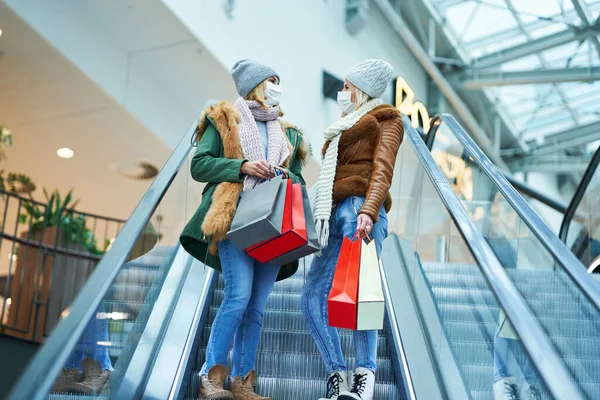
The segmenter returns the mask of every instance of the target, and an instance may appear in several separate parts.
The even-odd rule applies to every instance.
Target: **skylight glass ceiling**
[[[478,60],[486,56],[544,39],[569,30],[583,29],[600,24],[600,0],[428,0],[445,19],[448,30],[454,35],[462,53],[469,57],[468,63],[473,65],[474,72],[514,72],[536,70],[559,70],[600,66],[600,42],[597,35],[593,39],[589,36],[538,51],[516,59],[482,67],[477,67]],[[499,85],[485,86],[483,89],[491,99],[498,100],[499,104],[512,121],[507,121],[517,135],[526,141],[542,142],[544,136],[592,123],[600,122],[600,81],[586,82],[560,82],[503,86]],[[574,7],[577,2],[581,7]]]

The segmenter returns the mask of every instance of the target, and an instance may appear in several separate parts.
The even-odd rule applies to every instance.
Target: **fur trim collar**
[[[375,108],[360,119],[354,126],[343,133],[340,139],[339,150],[341,152],[345,149],[351,146],[359,140],[367,137],[376,135],[378,132],[381,124],[386,121],[400,117],[401,113],[396,107],[388,104],[384,104]],[[324,155],[330,142],[327,141],[322,150],[322,155]]]
[[[223,182],[218,184],[213,194],[211,205],[205,217],[202,227],[204,234],[210,238],[209,252],[217,256],[217,243],[225,239],[236,211],[238,199],[242,191],[242,183]],[[243,153],[239,138],[239,131],[240,113],[230,102],[222,101],[205,110],[196,129],[196,140],[200,141],[208,125],[212,122],[219,133],[223,143],[224,157],[234,159],[243,159]],[[281,121],[283,131],[293,129],[296,133],[296,139],[301,141],[296,152],[296,157],[300,158],[303,165],[307,160],[310,150],[309,144],[300,130],[287,122]],[[285,166],[289,166],[292,154],[286,161]],[[287,139],[289,135],[284,135]]]

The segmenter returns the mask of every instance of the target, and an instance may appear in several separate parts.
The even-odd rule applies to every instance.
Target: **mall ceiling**
[[[41,37],[4,4],[0,3],[0,25],[4,33],[0,37],[0,122],[10,128],[13,133],[13,146],[7,150],[7,160],[3,161],[0,169],[24,173],[30,176],[39,188],[34,197],[42,199],[41,188],[57,188],[63,193],[74,188],[76,197],[81,199],[79,206],[82,210],[118,218],[127,218],[149,185],[149,181],[134,181],[125,179],[118,174],[117,168],[120,164],[138,160],[146,161],[160,168],[169,156],[171,149]],[[65,146],[75,151],[72,159],[58,158],[56,151]]]
[[[464,102],[484,133],[512,169],[558,173],[574,171],[581,173],[600,142],[600,23],[600,0],[375,0],[376,5],[393,11],[388,16],[391,22],[408,26],[416,45],[425,50],[426,56],[459,99]],[[443,101],[438,101],[440,82],[435,82],[428,98],[430,111],[440,105],[439,111],[457,111]]]

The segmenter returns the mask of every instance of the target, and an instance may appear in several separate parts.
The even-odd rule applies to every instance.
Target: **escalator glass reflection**
[[[469,139],[452,117],[444,117],[432,149],[432,154],[461,200],[471,219],[482,233],[531,309],[538,318],[572,375],[589,398],[598,398],[600,394],[600,355],[596,341],[600,331],[599,312],[593,302],[588,298],[566,270],[566,266],[556,258],[557,252],[570,252],[566,246],[550,250],[542,235],[532,230],[525,218],[533,212],[528,206],[518,211],[499,189],[502,179],[495,179],[500,175],[497,170],[490,172],[491,165],[481,161],[481,154],[469,154],[465,145]],[[508,336],[514,333],[509,323],[505,328]],[[582,268],[573,258],[572,268]],[[508,183],[508,190],[515,190]]]
[[[406,267],[415,288],[423,287],[419,282],[424,280],[426,286],[421,295],[427,297],[430,293],[435,304],[431,313],[426,310],[426,301],[421,301],[422,313],[427,326],[427,339],[443,375],[448,374],[449,363],[455,363],[459,370],[458,379],[462,379],[465,387],[474,399],[493,399],[495,390],[499,393],[517,393],[528,390],[546,392],[516,334],[504,327],[507,322],[497,301],[471,251],[426,173],[414,149],[408,142],[402,146],[398,160],[392,188],[393,208],[389,215],[390,230],[410,245],[416,255]],[[457,163],[449,167],[456,178],[462,172],[461,182],[465,182],[464,167]],[[481,214],[480,221],[485,214],[487,203],[482,201],[474,205],[473,212]],[[474,187],[466,185],[462,190],[466,193],[473,193]],[[453,384],[444,379],[446,386]]]
[[[573,216],[567,214],[561,231],[561,237],[576,256],[588,268],[590,272],[600,272],[600,264],[597,259],[600,255],[600,172],[597,167],[600,161],[600,149],[598,149],[591,162],[583,178],[571,204]]]

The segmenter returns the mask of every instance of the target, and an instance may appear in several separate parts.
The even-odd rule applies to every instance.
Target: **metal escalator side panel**
[[[165,331],[171,319],[174,304],[181,291],[190,267],[191,258],[180,246],[162,285],[158,288],[159,292],[151,312],[130,358],[121,356],[117,362],[116,369],[123,371],[117,379],[113,379],[110,397],[114,399],[129,398],[139,398],[147,379],[149,370],[155,362],[158,349],[161,344]],[[116,378],[117,373],[112,376]]]
[[[194,353],[194,349],[198,343],[198,329],[203,326],[208,317],[210,301],[216,280],[216,274],[213,269],[204,267],[200,262],[193,260],[184,279],[184,283],[178,296],[174,301],[174,305],[170,319],[163,336],[152,367],[148,372],[147,383],[143,391],[142,399],[177,399],[180,393],[185,380],[189,381],[191,372],[188,364]]]
[[[419,266],[416,256],[407,242],[396,235],[391,235],[384,244],[382,255],[382,276],[387,303],[386,303],[396,354],[400,355],[407,396],[411,399],[471,399],[471,394],[467,388],[444,332],[430,288]],[[440,345],[435,345],[432,337],[441,338]]]

